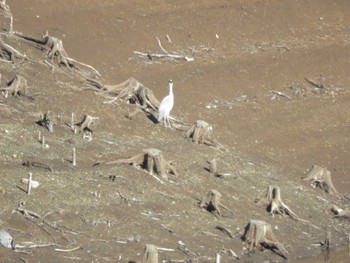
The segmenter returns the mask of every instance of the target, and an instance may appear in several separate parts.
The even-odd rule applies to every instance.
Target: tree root
[[[160,150],[152,148],[148,149],[144,149],[142,153],[130,158],[126,159],[119,159],[115,161],[107,162],[95,163],[94,166],[99,165],[112,165],[127,164],[131,165],[135,167],[140,167],[148,172],[152,176],[155,174],[165,179],[168,179],[168,175],[172,174],[176,176],[178,175],[176,171],[171,163],[166,161],[163,156]]]
[[[287,259],[288,251],[284,247],[277,239],[272,230],[271,225],[263,221],[257,220],[250,220],[248,224],[245,228],[245,232],[243,236],[242,235],[242,240],[250,244],[249,250],[251,251],[256,248],[262,251],[264,248],[271,249],[275,253],[286,259]]]
[[[263,205],[267,206],[267,211],[272,215],[276,214],[285,215],[285,214],[289,215],[292,219],[299,220],[299,217],[286,205],[285,205],[281,199],[280,187],[276,186],[269,186],[266,195],[263,199],[257,199],[256,202],[259,205]]]
[[[15,49],[9,45],[3,42],[3,41],[0,37],[0,57],[7,61],[15,62],[15,58],[23,59],[26,59],[26,56]]]
[[[51,166],[40,162],[36,162],[27,160],[28,161],[23,161],[22,164],[23,166],[30,167],[37,167],[46,169],[52,172],[53,172],[53,170]]]
[[[221,144],[214,138],[212,125],[210,125],[206,122],[202,120],[197,120],[187,131],[185,134],[185,138],[186,138],[196,144],[204,144],[215,147],[221,149],[225,149],[225,147]]]
[[[54,124],[51,117],[50,118],[50,113],[49,111],[45,113],[40,113],[39,119],[36,123],[40,125],[41,126],[45,127],[49,132],[53,132],[53,128]]]
[[[328,170],[321,167],[317,165],[313,165],[308,175],[304,179],[304,181],[311,181],[311,187],[315,187],[319,186],[321,189],[330,194],[338,195],[338,191],[335,188],[332,182],[331,176],[331,172]]]
[[[43,39],[38,39],[20,34],[15,35],[27,41],[32,45],[37,48],[43,51],[46,50],[47,52],[46,56],[49,60],[53,61],[54,59],[57,60],[58,65],[62,65],[74,72],[80,73],[83,77],[90,78],[101,77],[100,73],[95,69],[91,66],[73,59],[69,57],[63,46],[62,40],[52,36],[48,35],[48,31],[43,35]],[[83,70],[76,66],[77,63],[83,66],[90,71]]]
[[[19,75],[16,75],[12,80],[8,82],[8,86],[3,88],[0,88],[0,92],[1,92],[4,98],[7,98],[9,94],[14,97],[17,98],[21,97],[22,96],[27,98],[30,100],[34,100],[34,98],[33,96],[28,94],[28,89],[27,80],[23,77]]]

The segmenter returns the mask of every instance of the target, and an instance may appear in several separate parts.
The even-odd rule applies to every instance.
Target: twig
[[[23,249],[34,248],[39,248],[53,246],[57,246],[57,244],[53,243],[48,243],[46,244],[38,244],[26,245],[16,244],[16,249],[19,248]]]
[[[30,216],[40,219],[41,217],[41,215],[32,211],[19,207],[14,211],[17,211],[21,213],[26,216],[30,215]]]
[[[55,251],[64,252],[70,252],[75,251],[82,248],[83,247],[77,246],[79,247],[68,249],[63,249],[55,248]]]
[[[310,84],[319,89],[324,89],[324,85],[317,83],[313,80],[305,77],[305,80]]]
[[[234,236],[232,232],[227,228],[223,226],[216,226],[216,230],[217,229],[228,235],[230,238],[234,238]]]

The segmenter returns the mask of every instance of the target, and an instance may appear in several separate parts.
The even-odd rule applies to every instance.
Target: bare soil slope
[[[349,231],[349,222],[333,218],[325,209],[331,202],[343,208],[350,207],[344,196],[350,193],[349,132],[350,39],[349,35],[350,5],[348,0],[326,1],[319,0],[301,1],[236,1],[224,0],[206,1],[68,0],[55,1],[41,0],[8,0],[13,17],[13,30],[39,39],[44,31],[62,40],[69,57],[92,66],[102,74],[100,81],[105,84],[118,84],[132,77],[153,91],[159,101],[168,93],[167,83],[170,78],[174,81],[175,104],[172,114],[190,124],[200,119],[211,124],[217,140],[226,147],[227,151],[188,142],[179,131],[167,129],[141,111],[131,120],[124,116],[134,111],[136,106],[119,100],[112,104],[105,103],[106,98],[96,94],[83,76],[46,58],[47,51],[37,49],[22,39],[8,33],[10,20],[2,9],[1,28],[3,41],[25,55],[27,59],[16,58],[14,62],[0,60],[1,86],[5,87],[17,74],[27,79],[28,93],[36,99],[0,95],[0,227],[8,230],[19,245],[53,244],[42,248],[25,248],[23,254],[0,247],[0,262],[47,262],[132,262],[141,260],[144,245],[150,243],[173,251],[160,251],[160,259],[171,262],[214,262],[215,252],[222,255],[221,262],[234,262],[227,249],[233,250],[245,262],[260,262],[264,259],[284,260],[271,252],[248,253],[247,246],[240,238],[250,219],[262,220],[272,225],[275,235],[288,251],[290,259],[318,254],[321,249],[311,245],[324,240],[327,231],[332,232],[332,245],[341,245]],[[94,163],[131,157],[148,148],[160,149],[165,159],[172,162],[178,174],[160,182],[145,171],[126,165],[93,167]],[[253,201],[264,196],[269,185],[277,185],[281,188],[282,200],[303,220],[295,221],[286,216],[270,216],[264,207],[259,206]],[[327,194],[300,179],[314,163],[330,170],[335,188],[340,192],[339,197]],[[92,141],[85,140],[81,134],[74,134],[68,126],[73,111],[80,121],[85,113],[98,118],[94,123]],[[217,189],[222,195],[222,202],[230,211],[223,209],[220,217],[198,207],[210,189]],[[139,57],[135,52],[163,53],[157,42],[157,36],[168,53],[193,57],[193,61]],[[53,134],[36,124],[39,114],[49,110],[55,125]],[[27,196],[25,185],[19,181],[30,172],[42,185]],[[207,161],[217,157],[219,171],[234,175],[224,179],[209,174]],[[26,159],[51,165],[53,172],[41,168],[21,166]],[[37,213],[41,218],[19,214],[18,207]],[[73,146],[77,153],[77,165],[73,167],[70,161]],[[46,137],[47,148],[38,142],[38,130]],[[216,227],[222,225],[233,232],[233,239]],[[314,81],[319,88],[306,80]]]

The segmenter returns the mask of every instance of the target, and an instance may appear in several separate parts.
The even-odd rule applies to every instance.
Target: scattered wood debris
[[[52,119],[50,115],[52,114],[48,111],[49,112],[43,113],[42,112],[39,114],[39,118],[36,123],[40,125],[41,126],[45,127],[49,132],[53,132],[54,130],[53,128],[54,124]]]
[[[159,179],[153,175],[155,174],[159,176],[164,179],[168,179],[168,175],[172,174],[176,176],[178,175],[171,162],[167,162],[164,158],[161,151],[157,149],[152,148],[148,149],[143,149],[142,153],[130,158],[126,159],[119,159],[115,161],[107,162],[99,162],[94,164],[94,166],[99,165],[112,165],[127,164],[131,165],[135,167],[140,167],[145,170],[154,177],[159,180]]]
[[[257,220],[250,220],[245,228],[245,232],[243,236],[242,235],[242,240],[247,242],[250,246],[249,250],[251,251],[256,248],[262,251],[266,248],[271,250],[287,260],[288,251],[284,247],[277,239],[274,233],[273,233],[271,225],[263,221]]]
[[[338,195],[338,191],[335,188],[332,182],[331,176],[331,172],[328,170],[321,167],[317,165],[313,165],[308,174],[304,179],[304,181],[311,181],[311,186],[314,187],[319,187],[326,192],[332,195]]]
[[[262,205],[267,206],[267,210],[271,215],[278,214],[283,215],[287,214],[288,215],[293,219],[297,220],[300,218],[286,205],[285,205],[281,199],[281,193],[280,187],[276,186],[268,186],[267,192],[265,197],[261,199],[257,199],[256,202],[260,205]]]
[[[185,134],[185,138],[186,138],[196,144],[204,144],[215,147],[219,149],[225,149],[225,147],[216,140],[213,134],[213,129],[211,125],[206,122],[202,120],[197,120],[187,131]]]

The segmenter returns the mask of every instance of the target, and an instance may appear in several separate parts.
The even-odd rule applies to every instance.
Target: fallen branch
[[[137,51],[134,51],[134,53],[142,57],[147,58],[151,60],[154,58],[170,58],[171,60],[182,59],[186,60],[188,62],[194,61],[194,58],[192,57],[187,56],[178,54],[171,54],[164,49],[159,38],[157,36],[157,42],[160,49],[163,53],[163,54],[156,53],[150,54],[152,53],[145,53]]]
[[[46,164],[39,162],[32,161],[26,160],[28,161],[23,161],[22,164],[23,166],[30,167],[37,167],[46,169],[52,172],[53,172],[53,168],[50,166]]]

